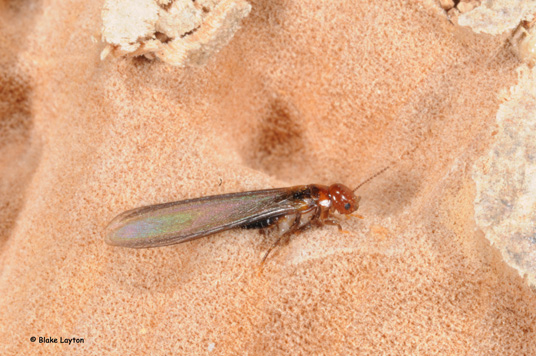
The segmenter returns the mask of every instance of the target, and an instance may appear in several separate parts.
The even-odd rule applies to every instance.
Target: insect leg
[[[286,215],[280,218],[278,222],[278,226],[281,233],[276,241],[268,250],[261,261],[261,265],[263,264],[272,250],[277,246],[278,246],[282,239],[287,237],[291,235],[295,231],[296,231],[300,224],[300,214],[289,214],[291,215]]]
[[[283,236],[280,236],[272,246],[268,249],[263,258],[261,262],[261,264],[262,266],[270,253],[280,242]]]
[[[337,226],[339,231],[342,233],[349,233],[349,231],[343,230],[343,229],[338,220],[332,219],[325,219],[323,222],[324,224],[333,226]]]

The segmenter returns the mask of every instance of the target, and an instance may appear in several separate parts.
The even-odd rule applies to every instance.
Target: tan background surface
[[[401,354],[536,355],[536,294],[506,263],[475,227],[473,216],[474,187],[470,167],[492,142],[495,117],[505,89],[515,84],[518,62],[504,45],[505,38],[475,35],[450,23],[436,1],[386,2],[251,1],[252,11],[230,43],[204,67],[182,69],[143,59],[99,59],[100,2],[1,1],[0,75],[0,351],[1,355],[66,354],[74,355],[133,354]],[[353,186],[390,162],[397,161],[391,170],[361,189],[363,219],[343,220],[343,227],[352,233],[342,235],[332,226],[303,232],[273,254],[260,275],[257,267],[271,240],[253,231],[230,231],[182,245],[150,250],[113,249],[103,242],[102,230],[117,213],[138,206],[214,194],[299,184],[340,182]],[[30,343],[30,336],[85,338],[84,345]]]

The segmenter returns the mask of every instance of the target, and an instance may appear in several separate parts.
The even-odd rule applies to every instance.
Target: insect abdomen
[[[269,227],[275,224],[279,220],[279,216],[275,216],[277,217],[271,217],[253,222],[246,225],[243,225],[242,228],[247,229],[260,229]]]

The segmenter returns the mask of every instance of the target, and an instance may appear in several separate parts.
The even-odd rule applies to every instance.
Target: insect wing
[[[111,245],[135,248],[146,248],[162,246],[185,242],[224,230],[248,224],[259,220],[282,215],[296,211],[296,206],[292,204],[292,188],[281,188],[277,189],[263,190],[212,196],[137,208],[122,213],[112,220],[106,229],[106,242]]]

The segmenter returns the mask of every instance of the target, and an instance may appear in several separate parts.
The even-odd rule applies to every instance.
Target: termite
[[[336,225],[342,231],[341,225],[331,216],[334,212],[348,216],[358,210],[361,197],[355,194],[356,190],[389,168],[386,167],[361,183],[353,190],[342,184],[334,184],[330,186],[315,184],[210,196],[136,208],[122,213],[113,219],[106,228],[106,242],[111,245],[132,248],[150,248],[182,243],[210,235],[233,228],[244,228],[277,229],[279,238],[266,253],[261,262],[264,262],[274,247],[278,245],[282,238],[313,224],[318,225]]]

